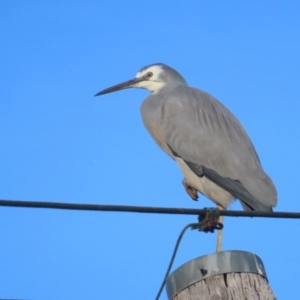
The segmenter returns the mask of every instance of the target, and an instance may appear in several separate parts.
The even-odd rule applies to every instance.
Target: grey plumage
[[[144,124],[153,138],[162,149],[177,162],[189,186],[203,194],[222,207],[227,208],[235,197],[240,200],[245,210],[270,211],[277,203],[277,191],[270,177],[264,172],[255,149],[248,135],[238,120],[223,104],[207,93],[199,89],[188,87],[184,78],[175,70],[163,64],[153,64],[140,70],[134,79],[109,88],[95,95],[100,95],[129,87],[145,88],[152,92],[143,102],[141,106],[141,112]]]

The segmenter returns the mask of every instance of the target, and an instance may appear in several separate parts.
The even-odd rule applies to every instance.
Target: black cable
[[[168,277],[173,264],[179,247],[179,245],[183,236],[187,229],[191,227],[193,229],[199,227],[199,223],[192,223],[187,225],[186,225],[181,232],[177,240],[172,256],[164,278],[155,300],[157,300],[159,299],[165,285],[166,281]]]
[[[173,208],[161,207],[132,206],[116,205],[81,204],[71,203],[52,202],[30,201],[8,200],[0,200],[0,206],[11,207],[34,208],[74,210],[100,211],[121,212],[147,213],[166,214],[189,215],[202,215],[208,211],[204,209]],[[246,211],[220,210],[220,216],[241,217],[256,217],[277,218],[281,218],[300,219],[300,212],[270,212]]]
[[[204,215],[207,213],[207,209],[198,209],[178,208],[156,207],[133,206],[115,205],[82,204],[71,203],[53,202],[30,201],[8,200],[0,200],[0,206],[9,207],[36,208],[41,208],[71,210],[101,211],[120,212],[150,213],[165,214],[190,215]],[[278,218],[300,219],[300,213],[296,212],[269,212],[247,211],[220,210],[219,213],[221,216],[242,217],[255,217]],[[193,223],[185,226],[178,238],[173,254],[164,279],[155,300],[158,300],[161,294],[171,269],[181,240],[186,230],[190,227],[199,227],[199,223]]]

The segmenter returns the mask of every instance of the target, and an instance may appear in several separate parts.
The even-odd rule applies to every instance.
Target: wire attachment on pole
[[[199,223],[192,228],[193,229],[197,229],[206,233],[210,232],[213,233],[215,229],[216,230],[221,230],[223,229],[223,225],[219,220],[220,214],[220,210],[217,208],[204,208],[204,213],[199,215],[198,218]]]

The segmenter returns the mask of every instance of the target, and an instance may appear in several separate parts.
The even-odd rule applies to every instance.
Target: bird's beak
[[[131,80],[118,84],[103,90],[94,95],[94,96],[98,96],[109,93],[117,91],[124,89],[135,87],[136,84],[140,82],[145,80],[146,79],[142,77],[140,78],[135,78]]]

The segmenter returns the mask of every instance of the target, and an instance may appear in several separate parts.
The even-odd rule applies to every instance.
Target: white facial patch
[[[154,65],[152,66],[151,66],[138,72],[135,77],[137,78],[141,77],[145,75],[149,72],[152,72],[153,74],[152,78],[151,79],[155,80],[156,77],[157,79],[159,75],[162,71],[162,66],[158,65]]]
[[[153,66],[149,66],[149,67],[144,69],[136,74],[135,78],[139,78],[145,76],[146,76],[147,73],[151,72],[153,75],[148,80],[142,81],[136,84],[135,87],[142,88],[144,88],[150,91],[151,92],[155,93],[163,87],[164,87],[166,83],[164,82],[159,81],[159,76],[161,72],[163,72],[162,66],[158,65],[154,65]]]

